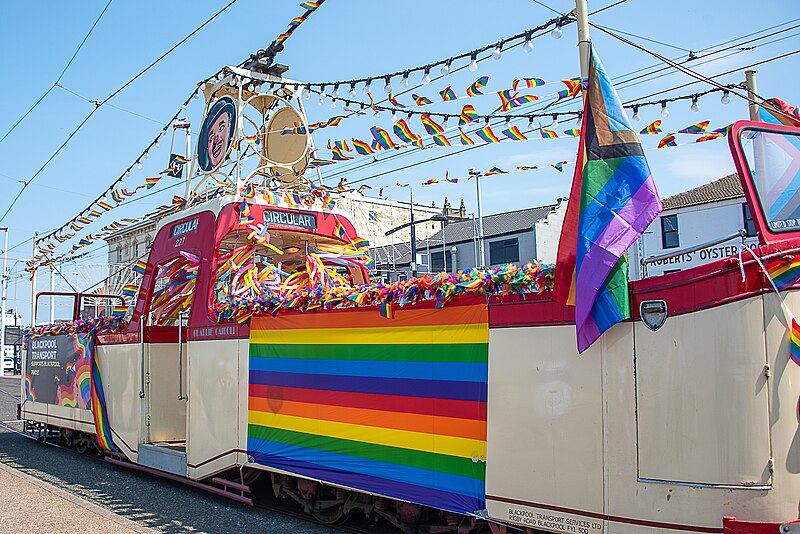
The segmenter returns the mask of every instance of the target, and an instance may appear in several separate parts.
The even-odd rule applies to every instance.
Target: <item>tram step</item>
[[[186,452],[168,444],[140,444],[138,450],[138,464],[155,469],[181,476],[187,476],[187,461]]]

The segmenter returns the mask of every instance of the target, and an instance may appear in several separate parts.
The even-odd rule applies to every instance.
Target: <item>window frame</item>
[[[489,242],[489,247],[490,265],[502,265],[510,263],[518,263],[520,260],[520,253],[519,240],[518,236],[513,238],[503,239]],[[496,257],[498,247],[502,250],[502,259]],[[514,248],[516,253],[510,256],[508,250]],[[502,261],[494,261],[497,259]]]
[[[662,249],[668,249],[679,248],[680,246],[679,226],[677,214],[672,214],[670,215],[662,215],[660,218],[660,222],[662,242]],[[669,220],[674,221],[674,229],[666,230],[665,227],[665,222]],[[675,244],[671,245],[667,245],[667,236],[673,234],[675,237]]]
[[[744,202],[742,205],[742,214],[743,228],[746,232],[746,237],[757,237],[757,231],[754,219],[748,203]]]

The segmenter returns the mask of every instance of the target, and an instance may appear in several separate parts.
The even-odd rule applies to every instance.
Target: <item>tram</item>
[[[630,282],[632,318],[615,326],[582,355],[576,350],[574,310],[551,299],[552,268],[535,263],[523,269],[465,273],[454,283],[444,275],[407,281],[395,286],[370,282],[358,233],[347,214],[316,203],[277,198],[262,187],[247,197],[243,188],[250,178],[308,163],[310,139],[295,146],[278,137],[279,151],[261,155],[265,163],[226,193],[203,200],[160,220],[128,319],[93,323],[102,327],[58,334],[44,326],[29,336],[20,414],[30,432],[83,445],[96,440],[107,461],[190,483],[249,504],[271,495],[295,501],[317,520],[333,524],[359,514],[407,532],[558,532],[597,533],[779,532],[797,518],[800,501],[800,368],[792,362],[787,309],[800,309],[800,293],[791,286],[776,294],[763,266],[777,260],[792,262],[800,252],[797,183],[785,179],[799,164],[800,129],[743,121],[734,124],[728,138],[759,236],[759,246],[742,254],[680,272]],[[206,89],[207,121],[248,104],[280,124],[270,130],[307,124],[299,98],[236,91],[224,80]],[[221,141],[212,139],[193,164],[214,173]],[[274,300],[264,288],[283,291],[287,281],[312,280],[290,300]],[[776,189],[780,188],[785,207],[774,211]],[[85,325],[75,305],[75,325]],[[275,164],[276,153],[293,153]]]

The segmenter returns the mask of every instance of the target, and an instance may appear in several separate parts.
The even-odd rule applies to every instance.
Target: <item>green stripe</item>
[[[387,446],[297,432],[248,424],[248,437],[278,442],[290,445],[373,460],[467,477],[481,480],[485,480],[485,462],[472,462],[472,459]]]
[[[473,344],[438,344],[410,345],[393,344],[379,345],[375,344],[361,345],[280,345],[258,344],[250,343],[250,357],[307,359],[328,360],[366,360],[389,361],[430,362],[488,362],[488,345],[479,343]]]

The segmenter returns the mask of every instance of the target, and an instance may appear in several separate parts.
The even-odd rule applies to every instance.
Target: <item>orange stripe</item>
[[[366,426],[417,432],[438,435],[460,437],[482,441],[486,441],[486,422],[482,421],[438,416],[374,410],[306,403],[273,399],[249,397],[249,410],[270,413]]]
[[[489,322],[485,304],[461,306],[448,306],[438,309],[403,309],[399,307],[394,307],[394,319],[388,319],[381,316],[377,306],[352,310],[329,310],[319,313],[306,313],[293,315],[257,316],[252,319],[251,330],[270,330],[344,328],[400,327],[470,324]]]

